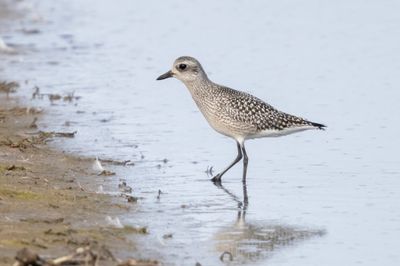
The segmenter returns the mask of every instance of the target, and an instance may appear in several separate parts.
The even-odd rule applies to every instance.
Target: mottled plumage
[[[324,125],[308,121],[302,118],[287,114],[276,109],[258,98],[247,93],[235,90],[215,83],[209,80],[200,63],[194,58],[185,56],[179,58],[175,61],[172,69],[158,78],[158,80],[170,77],[175,77],[183,82],[189,90],[194,100],[202,113],[213,128],[220,133],[233,138],[237,141],[238,147],[238,156],[234,162],[226,169],[216,176],[213,180],[218,182],[224,173],[228,170],[245,155],[243,179],[245,181],[247,164],[247,157],[244,145],[245,139],[264,137],[281,136],[309,129],[324,129]]]
[[[234,131],[239,130],[235,135],[241,135],[244,139],[256,137],[263,132],[270,131],[282,131],[287,128],[306,127],[313,127],[322,128],[323,126],[292,115],[287,114],[276,109],[258,98],[246,93],[242,92],[226,87],[215,84],[212,84],[206,88],[209,93],[196,101],[201,109],[203,109],[201,101],[208,101],[208,96],[214,104],[208,108],[212,109],[211,115],[227,127]]]

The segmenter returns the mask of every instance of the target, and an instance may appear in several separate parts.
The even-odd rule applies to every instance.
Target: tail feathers
[[[313,122],[310,122],[311,125],[319,129],[324,130],[325,130],[326,126],[325,125]]]

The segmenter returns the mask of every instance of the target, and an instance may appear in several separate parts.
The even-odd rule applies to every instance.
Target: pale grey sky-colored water
[[[121,217],[122,223],[148,225],[150,234],[146,245],[141,248],[173,265],[193,265],[197,261],[205,265],[218,265],[222,247],[237,250],[233,264],[284,265],[398,265],[400,261],[398,250],[400,235],[400,169],[398,152],[400,83],[400,3],[396,1],[352,1],[149,1],[143,2],[121,1],[22,1],[34,21],[26,18],[24,23],[0,26],[2,38],[20,51],[17,55],[0,55],[2,75],[11,79],[30,80],[21,92],[31,93],[32,86],[38,85],[44,93],[65,93],[73,91],[83,98],[75,105],[57,103],[51,107],[47,101],[33,101],[54,112],[41,124],[56,130],[79,131],[75,139],[57,143],[63,149],[81,154],[135,161],[135,167],[118,169],[118,176],[106,182],[115,183],[123,176],[134,188],[134,195],[143,197],[138,206],[138,212]],[[185,87],[177,80],[154,81],[156,77],[169,69],[174,59],[182,54],[197,57],[213,81],[251,93],[284,111],[329,125],[326,132],[305,132],[281,138],[253,140],[246,143],[249,156],[248,188],[249,202],[245,225],[235,225],[238,209],[232,197],[209,182],[204,170],[211,165],[217,172],[234,159],[236,150],[234,142],[214,132],[197,110]],[[224,177],[225,187],[240,198],[242,194],[241,165],[237,165]],[[270,249],[264,237],[275,230],[280,230],[296,239],[285,245],[281,243]],[[42,30],[39,34],[23,34],[22,28]],[[173,233],[173,239],[162,239],[163,234]],[[159,200],[155,199],[159,189],[164,192]],[[66,120],[72,122],[69,127],[62,126]]]

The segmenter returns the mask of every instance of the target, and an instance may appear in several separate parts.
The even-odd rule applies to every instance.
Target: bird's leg
[[[244,212],[247,210],[248,204],[249,203],[248,198],[247,187],[246,180],[242,183],[243,187],[243,208]]]
[[[243,201],[240,203],[243,203],[239,206],[238,217],[238,222],[241,221],[239,222],[245,223],[246,214],[248,206],[249,200],[248,202],[248,198],[246,182],[244,182],[242,183],[243,187]]]
[[[211,181],[215,182],[213,183],[220,182],[221,182],[221,177],[232,167],[238,162],[242,159],[242,150],[241,145],[237,141],[238,154],[234,161],[225,169],[221,172],[212,178]]]
[[[245,148],[244,144],[245,143],[241,144],[241,148],[243,155],[244,159],[243,160],[243,177],[242,181],[245,186],[246,182],[247,170],[248,162],[248,158]]]

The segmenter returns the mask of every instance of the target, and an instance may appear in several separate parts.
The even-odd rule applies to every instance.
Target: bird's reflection
[[[246,181],[242,183],[243,194],[243,198],[241,199],[235,194],[229,190],[224,186],[223,186],[221,182],[214,182],[214,185],[225,192],[228,195],[236,202],[238,206],[238,210],[237,219],[236,223],[245,223],[245,217],[248,206],[248,199],[247,186]]]
[[[220,259],[232,265],[252,264],[258,261],[266,259],[273,254],[273,251],[282,247],[295,244],[314,236],[320,236],[324,234],[324,230],[314,230],[309,228],[303,229],[293,226],[289,226],[281,224],[264,222],[246,222],[246,213],[248,209],[249,203],[246,183],[243,183],[243,196],[241,199],[220,183],[213,183],[220,189],[226,193],[238,206],[237,216],[235,222],[224,227],[216,233],[215,237],[216,243],[216,250],[221,255]]]

